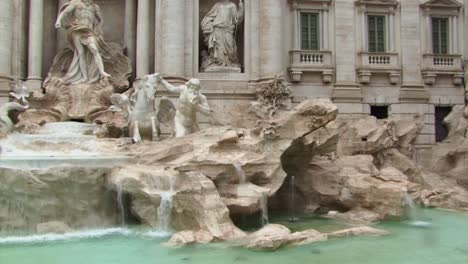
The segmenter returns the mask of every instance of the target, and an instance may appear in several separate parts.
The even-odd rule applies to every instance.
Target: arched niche
[[[203,33],[201,29],[201,22],[205,16],[217,2],[221,1],[223,0],[199,0],[198,26],[198,41],[199,39],[198,48],[198,71],[202,72],[201,67],[202,69],[202,57],[203,51],[207,51],[207,46],[205,43]],[[241,73],[245,73],[245,14],[244,15],[244,21],[239,25],[235,31],[235,36],[237,45],[238,53],[238,57],[241,68]],[[229,0],[234,3],[239,7],[239,0]],[[244,1],[245,6],[245,0]]]

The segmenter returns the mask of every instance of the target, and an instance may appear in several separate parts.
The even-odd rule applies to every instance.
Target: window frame
[[[384,13],[378,13],[368,12],[370,13],[366,13],[366,27],[367,41],[366,45],[367,49],[367,52],[374,53],[386,53],[388,50],[388,41],[390,41],[388,35],[388,16]],[[383,26],[383,50],[381,51],[379,50],[378,33],[378,29],[377,20],[375,27],[376,27],[375,44],[375,51],[371,50],[370,40],[371,42],[370,33],[370,17],[382,17],[384,21]]]
[[[300,47],[298,47],[302,50],[314,51],[318,51],[322,50],[322,37],[321,30],[320,30],[322,26],[321,19],[321,13],[316,10],[298,10],[299,26],[299,39]],[[303,14],[316,15],[317,27],[316,25],[317,36],[316,43],[317,49],[311,49],[309,45],[308,49],[303,48],[303,36],[302,32],[303,26],[302,16]],[[309,30],[309,38],[308,45],[312,44],[310,43],[312,42],[310,36],[310,28]]]
[[[431,26],[430,24],[431,30],[431,41],[430,45],[432,46],[432,52],[433,54],[442,55],[446,55],[450,54],[451,37],[452,37],[451,31],[450,18],[449,16],[437,15],[431,15],[430,20]],[[447,33],[446,39],[446,43],[445,52],[446,53],[442,52],[441,31],[439,31],[439,51],[436,51],[435,43],[434,28],[434,21],[435,19],[439,19],[439,21],[443,18],[446,22],[446,35]]]

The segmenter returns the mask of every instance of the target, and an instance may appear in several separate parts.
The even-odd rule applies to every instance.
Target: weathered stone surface
[[[171,237],[169,241],[163,244],[164,246],[173,247],[183,246],[193,244],[199,243],[200,244],[206,244],[212,242],[214,238],[213,235],[206,231],[202,230],[197,231],[193,231],[187,230],[188,231],[184,231],[178,232]]]
[[[424,124],[421,116],[417,115],[412,118],[403,118],[393,117],[383,120],[378,120],[372,116],[357,120],[348,121],[340,126],[339,133],[338,154],[342,156],[360,154],[375,154],[386,149],[396,148],[407,155],[411,155],[413,151],[412,144]]]
[[[309,229],[304,231],[292,233],[288,238],[288,244],[296,246],[301,245],[303,245],[313,243],[321,241],[325,241],[329,238],[327,234],[320,233],[319,231],[313,229]]]
[[[74,231],[68,225],[62,222],[57,221],[53,221],[51,222],[41,223],[36,226],[36,232],[39,234],[52,234],[50,233],[57,234],[61,234],[68,233]]]
[[[35,231],[38,224],[57,221],[64,223],[74,229],[85,228],[97,228],[111,226],[117,223],[117,213],[115,209],[115,198],[106,187],[106,176],[110,173],[110,169],[98,168],[62,167],[42,170],[0,169],[0,231],[28,230]]]
[[[317,231],[318,230],[311,229],[299,232],[292,233],[287,227],[281,225],[275,224],[270,224],[257,231],[251,234],[241,240],[241,244],[247,248],[253,250],[262,250],[271,251],[276,250],[281,247],[289,245],[303,245],[321,241],[327,240],[328,236]]]
[[[112,174],[109,180],[110,185],[117,186],[132,197],[133,201],[131,211],[144,223],[154,227],[158,227],[158,215],[157,210],[160,205],[162,193],[170,193],[172,196],[172,206],[170,214],[170,227],[176,230],[203,230],[209,233],[218,240],[229,240],[243,235],[243,232],[234,226],[229,216],[229,211],[221,199],[214,184],[205,176],[198,172],[180,172],[173,170],[167,170],[161,167],[151,167],[139,165],[140,166],[130,166],[115,170]]]
[[[295,184],[297,196],[296,208],[301,211],[319,210],[317,212],[326,212],[333,210],[342,212],[353,211],[371,211],[379,217],[373,215],[369,217],[363,214],[361,221],[374,220],[400,216],[404,214],[404,206],[402,202],[404,196],[412,185],[407,179],[407,177],[395,168],[389,167],[380,170],[375,167],[373,157],[369,155],[342,156],[334,160],[325,157],[317,157],[312,160],[306,169],[297,174]],[[286,198],[289,191],[290,187],[284,189]],[[354,215],[350,218],[360,218],[362,217]],[[283,203],[288,204],[284,199]]]
[[[329,237],[333,237],[352,236],[383,236],[391,234],[387,231],[370,227],[368,226],[362,226],[360,227],[356,227],[337,231],[329,233],[328,234]]]

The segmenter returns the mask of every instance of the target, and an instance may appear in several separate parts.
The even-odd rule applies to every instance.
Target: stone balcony
[[[436,54],[423,54],[423,63],[422,72],[425,84],[430,85],[434,84],[438,75],[448,75],[452,76],[453,83],[456,85],[462,85],[464,76],[463,65],[463,60],[462,55]]]
[[[298,50],[291,50],[290,53],[290,65],[289,70],[292,82],[301,82],[303,72],[316,72],[322,74],[322,81],[325,83],[331,83],[333,79],[334,68],[332,65],[332,51],[320,51]]]
[[[381,53],[361,52],[358,54],[359,60],[358,75],[360,83],[366,84],[370,83],[370,79],[373,73],[381,73],[388,74],[390,83],[395,84],[399,83],[401,78],[401,67],[399,55],[398,53]]]

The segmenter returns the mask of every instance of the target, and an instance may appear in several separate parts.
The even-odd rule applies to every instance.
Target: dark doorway
[[[377,118],[378,119],[384,119],[388,118],[388,106],[371,106],[371,115]]]
[[[452,110],[452,107],[445,107],[437,106],[439,107],[435,107],[435,124],[436,142],[441,142],[447,138],[448,134],[448,130],[446,126],[443,122],[445,118],[449,115]]]

